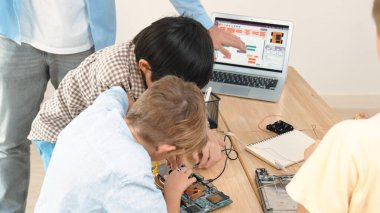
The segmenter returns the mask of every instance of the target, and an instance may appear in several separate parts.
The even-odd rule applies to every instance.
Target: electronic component
[[[294,127],[292,125],[281,120],[278,120],[272,124],[268,124],[266,127],[266,129],[267,129],[278,134],[281,134],[294,130]]]
[[[288,183],[293,179],[293,175],[269,175],[265,168],[259,168],[255,171],[256,176],[255,178],[258,189],[260,196],[263,209],[265,213],[288,212],[296,212],[297,209],[297,205],[295,201],[293,201],[287,193],[285,188]]]
[[[206,180],[198,173],[194,173],[190,176],[196,178],[196,182],[187,188],[181,197],[181,202],[180,213],[202,213],[209,212],[227,205],[233,203],[229,196],[218,190],[213,184]],[[155,177],[155,183],[158,189],[163,190],[165,180],[163,176],[169,174],[170,169],[166,164],[162,164],[158,166],[158,173]]]
[[[206,193],[204,193],[207,188],[203,185],[198,182],[195,182],[195,183],[191,185],[191,186],[186,189],[184,193],[190,197],[191,199],[195,199],[205,194]]]
[[[198,206],[194,205],[191,205],[193,206],[186,207],[182,210],[186,211],[188,213],[193,213],[202,212],[202,208],[201,210]]]
[[[208,200],[213,203],[216,204],[224,200],[228,199],[230,198],[223,193],[221,192],[218,193],[213,195],[208,196],[207,199]]]

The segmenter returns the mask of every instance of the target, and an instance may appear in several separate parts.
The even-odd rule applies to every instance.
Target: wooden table
[[[259,141],[274,135],[275,134],[265,131],[266,124],[272,123],[277,120],[281,119],[291,124],[297,129],[303,131],[314,139],[321,139],[326,132],[339,120],[331,109],[324,101],[295,70],[294,68],[290,67],[287,81],[283,92],[279,101],[275,103],[254,100],[221,95],[219,107],[220,118],[219,123],[220,129],[229,131],[235,134],[240,140],[233,140],[234,147],[239,152],[239,161],[228,161],[226,170],[220,179],[216,180],[214,183],[219,189],[229,195],[234,202],[230,205],[217,211],[220,212],[262,212],[262,210],[254,178],[254,173],[257,168],[266,168],[271,174],[280,172],[253,155],[244,150],[244,145]],[[217,165],[207,170],[203,170],[199,173],[210,178],[214,175],[218,175],[224,165],[224,161],[220,161]],[[296,171],[300,165],[289,166],[290,171]]]
[[[239,160],[230,161],[229,159],[225,170],[221,177],[214,181],[213,184],[220,190],[227,195],[230,196],[233,201],[233,203],[225,207],[219,209],[215,212],[261,212],[262,210],[259,200],[251,186],[250,181],[246,174],[244,168]],[[217,177],[223,169],[225,160],[225,155],[223,155],[223,160],[221,160],[214,166],[208,169],[195,169],[195,171],[199,172],[205,179],[209,179]],[[220,130],[227,130],[224,123],[221,118],[218,125]]]

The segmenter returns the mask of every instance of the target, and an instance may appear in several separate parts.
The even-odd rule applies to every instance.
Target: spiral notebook
[[[278,169],[284,168],[301,161],[304,159],[304,150],[316,141],[304,133],[298,130],[294,130],[289,132],[266,139],[258,142],[249,144],[245,146],[246,150],[271,165]]]

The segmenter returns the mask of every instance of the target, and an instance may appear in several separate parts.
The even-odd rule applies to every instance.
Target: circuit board
[[[202,213],[209,212],[227,205],[233,203],[229,196],[220,191],[211,183],[206,180],[200,175],[197,173],[193,173],[192,176],[196,178],[196,182],[189,187],[184,192],[181,197],[181,202],[180,213]],[[169,173],[170,169],[166,164],[161,164],[158,168],[158,173],[155,178],[156,187],[162,190],[165,179],[163,177]]]
[[[296,212],[297,208],[297,204],[291,198],[287,193],[285,188],[288,183],[293,179],[293,175],[269,175],[265,168],[258,168],[255,173],[256,175],[256,182],[260,196],[263,209],[265,213],[273,213]]]

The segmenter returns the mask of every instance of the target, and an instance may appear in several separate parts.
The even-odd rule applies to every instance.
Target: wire
[[[237,151],[233,148],[232,141],[229,135],[225,134],[224,139],[225,143],[227,137],[230,143],[230,145],[228,148],[226,144],[223,149],[222,152],[225,152],[226,156],[226,157],[223,169],[217,177],[207,180],[207,181],[211,183],[212,182],[219,178],[224,172],[226,168],[227,162],[229,160],[236,160],[238,159],[238,155]],[[235,157],[231,156],[231,153],[235,153],[236,156]]]
[[[312,129],[317,140],[319,140],[318,134],[316,132],[316,124],[312,124]]]

